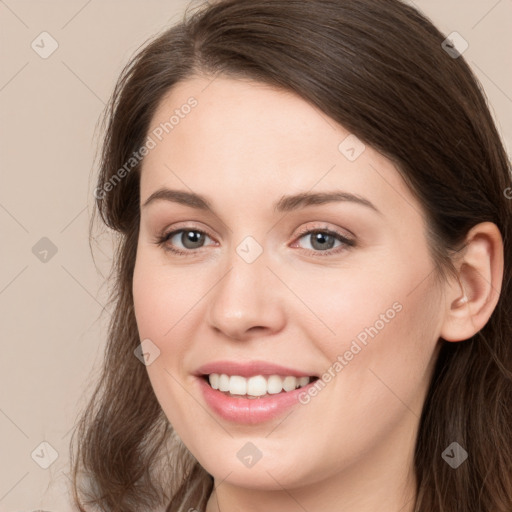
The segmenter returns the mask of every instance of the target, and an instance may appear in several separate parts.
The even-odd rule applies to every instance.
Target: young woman
[[[99,179],[94,193],[102,221],[120,235],[113,274],[115,303],[101,379],[75,433],[74,492],[79,510],[155,511],[504,512],[512,511],[512,386],[511,179],[509,163],[480,87],[457,48],[417,11],[397,0],[221,0],[202,8],[146,45],[126,67],[115,89],[108,113]]]

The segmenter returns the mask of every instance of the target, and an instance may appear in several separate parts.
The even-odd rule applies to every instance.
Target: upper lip
[[[200,376],[212,374],[212,373],[243,376],[241,377],[249,377],[257,375],[279,375],[284,376],[307,377],[316,376],[315,373],[302,371],[292,368],[283,366],[268,362],[262,361],[251,361],[247,362],[231,361],[226,360],[212,362],[205,364],[198,368],[196,373]]]

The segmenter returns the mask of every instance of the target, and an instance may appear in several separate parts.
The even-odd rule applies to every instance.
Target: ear
[[[444,340],[452,342],[465,340],[470,338],[484,327],[493,312],[498,301],[502,285],[504,261],[502,236],[496,224],[489,222],[483,222],[473,227],[466,236],[466,245],[460,257],[455,264],[458,272],[457,281],[447,285],[445,296],[446,302],[446,309],[440,335]]]

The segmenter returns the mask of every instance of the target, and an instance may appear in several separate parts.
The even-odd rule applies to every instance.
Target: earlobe
[[[458,276],[457,282],[448,284],[445,292],[446,306],[445,316],[440,333],[440,337],[447,341],[454,342],[461,341],[471,338],[485,326],[494,310],[499,298],[503,276],[503,243],[500,231],[494,223],[484,222],[473,227],[466,236],[466,244],[464,252],[457,264]]]

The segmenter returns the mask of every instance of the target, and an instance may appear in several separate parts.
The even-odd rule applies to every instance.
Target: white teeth
[[[302,387],[307,385],[310,381],[310,378],[308,377],[300,377],[298,381],[298,387]]]
[[[217,374],[211,374],[209,377],[209,381],[212,388],[215,389],[219,389],[219,375]]]
[[[253,396],[264,396],[267,392],[267,380],[262,376],[255,376],[248,379],[241,377],[239,378],[244,379],[247,383],[247,394]],[[237,394],[234,392],[230,389],[231,394]]]
[[[225,391],[229,391],[229,376],[223,374],[219,376],[219,390],[225,392]]]
[[[268,378],[267,383],[267,390],[269,394],[276,394],[281,392],[283,387],[282,383],[282,379],[278,376],[277,375],[273,375]]]
[[[232,394],[243,395],[247,394],[248,383],[246,379],[240,376],[231,376],[229,382],[229,390]]]
[[[296,377],[285,377],[284,381],[283,382],[283,389],[286,391],[291,391],[295,389],[296,387],[297,381]]]
[[[217,389],[223,392],[228,392],[232,395],[255,397],[263,396],[267,394],[277,394],[283,391],[288,392],[300,387],[306,386],[311,381],[310,377],[301,377],[287,376],[283,378],[278,375],[265,376],[259,375],[248,378],[235,375],[231,376],[213,373],[209,375],[209,383],[213,389]]]

